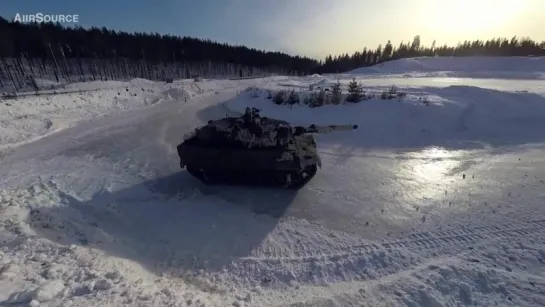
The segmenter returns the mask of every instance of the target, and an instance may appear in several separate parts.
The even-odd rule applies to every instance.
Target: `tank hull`
[[[294,159],[290,156],[286,157],[286,151],[280,148],[262,148],[258,149],[244,148],[233,148],[203,147],[188,140],[176,146],[180,161],[180,167],[201,181],[206,184],[225,184],[271,186],[290,188],[301,188],[315,176],[321,163],[318,155],[310,155],[300,159]]]
[[[189,174],[208,184],[261,184],[280,186],[288,188],[300,188],[310,181],[316,174],[321,162],[312,133],[327,133],[335,131],[344,131],[357,129],[357,125],[301,126],[292,126],[286,121],[259,116],[259,109],[247,107],[243,115],[239,117],[226,117],[215,120],[211,120],[205,125],[185,134],[182,143],[176,147],[180,158],[180,167],[186,169]]]

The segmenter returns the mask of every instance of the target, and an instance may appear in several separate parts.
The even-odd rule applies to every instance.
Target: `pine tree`
[[[289,95],[287,99],[287,103],[291,105],[298,104],[299,104],[300,100],[299,95],[293,90],[291,90]]]
[[[320,92],[318,94],[316,104],[315,106],[323,106],[326,102],[326,98],[325,91],[322,89],[320,89]]]
[[[280,90],[275,94],[273,98],[273,102],[278,105],[280,105],[285,104],[286,100],[286,91],[282,90]]]
[[[348,88],[348,95],[346,99],[346,101],[356,103],[360,101],[364,98],[364,93],[362,85],[357,83],[354,77],[353,80],[349,83]]]
[[[341,85],[339,81],[336,81],[338,82],[334,84],[332,88],[331,101],[331,103],[337,105],[341,103],[342,101],[342,92]]]

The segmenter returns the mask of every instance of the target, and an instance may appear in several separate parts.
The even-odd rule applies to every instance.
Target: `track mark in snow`
[[[255,252],[253,256],[234,259],[227,271],[228,278],[231,282],[249,285],[262,282],[264,274],[273,284],[282,285],[293,283],[312,284],[332,283],[359,280],[372,280],[385,276],[398,273],[432,258],[453,256],[489,244],[495,244],[503,240],[514,240],[541,232],[545,225],[545,218],[522,223],[512,223],[501,225],[451,229],[443,231],[414,233],[397,240],[379,241],[360,244],[350,244],[347,239],[342,237],[327,239],[317,236],[298,239],[289,235],[275,236],[273,242],[264,242]]]
[[[462,228],[443,231],[414,233],[406,235],[403,239],[382,241],[357,245],[341,246],[332,246],[320,248],[320,250],[329,250],[330,247],[339,252],[332,254],[328,254],[317,251],[315,246],[311,246],[312,242],[305,242],[288,237],[284,235],[284,241],[287,246],[279,247],[275,245],[269,247],[261,250],[263,257],[248,257],[243,259],[264,260],[264,261],[287,260],[299,260],[312,259],[316,257],[335,258],[350,255],[371,253],[383,250],[394,250],[404,249],[416,251],[431,250],[451,249],[456,246],[460,247],[492,241],[529,235],[539,231],[545,227],[545,219],[541,219],[522,223],[514,223],[502,225],[488,226],[482,226],[470,228]],[[276,238],[276,242],[281,241]]]

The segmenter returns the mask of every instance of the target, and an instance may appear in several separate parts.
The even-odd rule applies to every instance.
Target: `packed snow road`
[[[361,134],[341,132],[317,136],[324,166],[310,183],[300,191],[214,186],[204,186],[179,168],[175,148],[184,133],[208,121],[237,111],[229,107],[236,91],[223,91],[216,95],[186,101],[170,101],[144,109],[129,111],[88,122],[22,146],[0,161],[3,188],[20,187],[25,200],[11,207],[24,206],[11,213],[23,222],[15,230],[32,238],[97,250],[123,262],[122,276],[130,276],[135,263],[155,276],[143,278],[157,287],[151,306],[188,300],[171,293],[183,282],[190,284],[191,289],[253,306],[282,305],[299,302],[314,306],[329,306],[334,301],[346,305],[360,301],[401,303],[417,306],[433,305],[440,295],[457,297],[466,302],[502,301],[508,294],[520,301],[531,292],[522,283],[526,277],[508,273],[518,269],[525,272],[545,258],[544,251],[531,240],[542,235],[545,218],[542,208],[545,188],[545,147],[536,141],[533,145],[486,146],[477,150],[465,147],[445,149],[425,142],[410,146],[384,146],[365,148],[360,144]],[[525,239],[526,257],[512,246],[504,248],[504,253],[489,249],[502,242]],[[107,305],[126,301],[113,291],[133,287],[132,282],[110,285]],[[112,266],[113,260],[95,255],[88,260],[95,267]],[[72,274],[66,287],[74,294],[84,283]],[[516,262],[508,264],[510,258],[533,257],[518,268]],[[545,290],[545,279],[537,273],[532,282]],[[483,278],[492,265],[502,270]],[[535,297],[534,306],[543,303],[544,297]],[[463,282],[469,285],[466,289],[452,286]],[[382,133],[363,129],[364,134]],[[74,302],[86,296],[73,295]],[[490,256],[483,261],[480,252]]]

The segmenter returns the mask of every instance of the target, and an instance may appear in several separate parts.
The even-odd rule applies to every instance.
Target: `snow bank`
[[[65,206],[66,195],[61,194],[55,183],[35,181],[27,189],[9,190],[0,190],[0,237],[3,243],[0,249],[0,300],[3,304],[33,306],[43,305],[52,306],[119,306],[134,305],[157,306],[223,306],[225,297],[221,298],[213,293],[200,290],[181,279],[175,280],[153,274],[134,261],[113,256],[83,243],[71,240],[80,238],[90,229],[88,224],[66,220],[61,216],[47,216],[41,212]],[[35,232],[36,227],[55,235],[61,229],[66,230],[65,244],[58,244]],[[105,244],[110,243],[111,239],[108,234],[98,230],[91,230],[94,239]],[[79,219],[75,214],[73,218]]]
[[[534,93],[505,92],[468,86],[451,86],[442,88],[399,89],[407,95],[401,99],[383,100],[377,97],[356,104],[348,103],[310,108],[304,105],[277,105],[266,98],[266,91],[262,91],[260,97],[254,98],[253,92],[245,92],[225,105],[234,112],[243,112],[248,105],[262,110],[262,115],[283,119],[300,125],[319,124],[325,125],[334,124],[357,124],[360,128],[352,133],[340,133],[326,140],[345,146],[348,144],[361,147],[398,148],[420,147],[429,145],[442,146],[449,148],[469,148],[493,146],[504,146],[545,141],[545,136],[542,132],[545,128],[545,96]]]
[[[6,100],[0,103],[0,148],[8,148],[28,142],[74,125],[80,121],[92,119],[113,112],[131,109],[137,107],[147,106],[166,101],[185,101],[204,93],[194,88],[189,84],[182,84],[172,85],[146,80],[136,79],[129,82],[113,81],[106,82],[98,81],[67,85],[64,90],[57,90],[51,95],[45,94],[29,96]]]
[[[532,79],[536,78],[540,79],[545,78],[545,57],[416,57],[389,61],[369,67],[363,67],[347,72],[347,74],[406,74],[406,77],[440,76],[449,77],[465,77],[500,78],[528,78]]]

